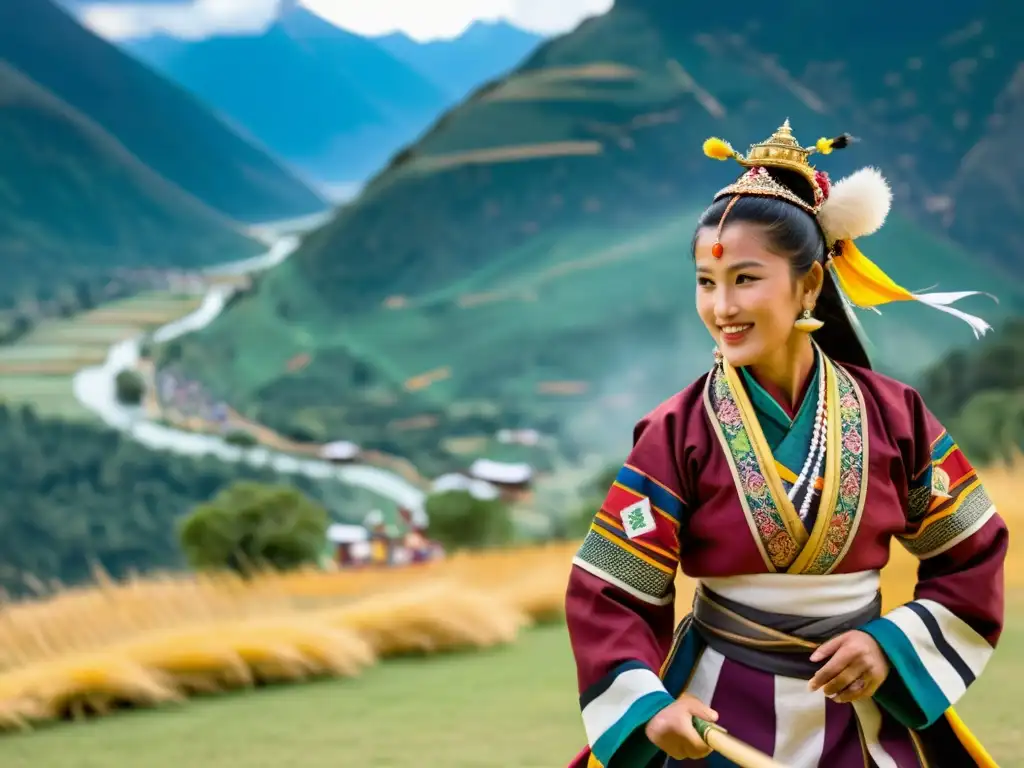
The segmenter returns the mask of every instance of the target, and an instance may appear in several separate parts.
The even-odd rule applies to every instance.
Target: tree
[[[257,438],[249,432],[243,429],[232,429],[224,438],[225,442],[232,445],[244,448],[255,447],[259,442]]]
[[[448,549],[473,548],[507,543],[513,537],[513,525],[507,505],[499,499],[479,499],[467,491],[456,490],[432,494],[426,498],[425,508],[429,519],[429,536]]]
[[[954,421],[955,438],[967,457],[973,462],[983,464],[998,462],[1011,462],[1024,448],[1024,389],[1016,391],[982,391],[970,398],[962,408],[959,417]]]
[[[130,369],[122,369],[117,375],[115,381],[115,391],[118,402],[128,405],[139,405],[142,401],[146,387],[145,382],[140,374]]]
[[[179,540],[188,562],[196,569],[228,568],[244,575],[263,568],[286,570],[317,562],[327,543],[326,536],[329,519],[326,509],[293,487],[240,481],[224,489],[210,501],[196,507],[179,524]]]

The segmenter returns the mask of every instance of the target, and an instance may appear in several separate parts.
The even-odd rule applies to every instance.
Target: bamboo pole
[[[694,716],[693,721],[694,726],[700,736],[708,746],[742,768],[788,768],[767,755],[734,737],[730,735],[721,727]]]

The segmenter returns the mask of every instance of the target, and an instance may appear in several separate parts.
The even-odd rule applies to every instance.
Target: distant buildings
[[[531,465],[524,463],[505,463],[481,458],[473,462],[469,470],[469,475],[474,478],[488,482],[504,490],[513,491],[521,491],[530,489],[534,473]]]
[[[506,501],[518,501],[531,493],[534,476],[534,470],[529,464],[500,462],[487,459],[479,459],[473,462],[467,473],[455,472],[444,474],[433,481],[431,489],[435,494],[450,491],[464,491],[481,500],[488,500],[500,498]]]
[[[322,446],[319,452],[320,458],[336,463],[350,463],[357,460],[361,452],[360,446],[354,443],[347,441],[335,441]]]
[[[445,553],[442,547],[427,537],[425,522],[409,510],[401,509],[399,513],[405,528],[386,523],[383,513],[379,510],[373,510],[367,514],[362,525],[348,524],[333,524],[328,528],[327,537],[331,550],[332,559],[339,568],[363,566],[400,566],[443,558]]]
[[[482,500],[490,500],[498,498],[501,494],[500,489],[487,481],[473,478],[461,473],[448,473],[437,478],[432,482],[431,491],[435,493],[441,493],[453,491],[462,491],[467,492],[475,498]]]
[[[528,446],[538,446],[542,440],[542,435],[538,430],[532,429],[501,429],[496,434],[496,438],[499,443]]]

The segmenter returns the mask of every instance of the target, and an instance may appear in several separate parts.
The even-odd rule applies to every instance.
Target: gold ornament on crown
[[[734,205],[745,196],[771,197],[787,201],[814,216],[823,234],[827,250],[824,266],[830,271],[846,307],[874,308],[893,302],[916,301],[963,320],[979,338],[992,328],[986,321],[950,305],[963,298],[981,294],[977,291],[952,291],[913,293],[896,283],[876,264],[860,251],[855,241],[874,233],[884,224],[892,203],[892,191],[881,172],[871,167],[864,167],[833,184],[826,173],[816,170],[809,160],[814,153],[826,155],[855,141],[849,134],[819,139],[813,146],[804,147],[793,137],[788,118],[766,141],[751,145],[746,155],[736,152],[727,141],[714,137],[705,140],[703,150],[708,157],[722,161],[733,159],[749,170],[715,195],[715,200],[731,197],[717,225],[717,237],[711,248],[711,255],[718,260],[725,255],[721,240],[722,229]],[[772,176],[772,170],[785,170],[803,177],[813,192],[813,203],[809,203],[785,184]],[[822,326],[809,309],[794,322],[796,328],[810,333]]]
[[[794,138],[788,118],[765,142],[751,145],[746,155],[737,152],[728,142],[716,137],[706,139],[703,152],[709,157],[719,160],[735,159],[739,164],[749,170],[738,179],[715,194],[714,200],[731,195],[734,202],[743,195],[772,197],[785,200],[816,216],[829,196],[830,182],[826,173],[818,171],[808,160],[813,153],[828,154],[835,149],[845,148],[854,139],[847,133],[832,139],[821,138],[813,146],[804,147]],[[799,195],[773,178],[769,170],[775,168],[794,172],[805,178],[813,192],[814,203],[810,204]],[[713,254],[720,258],[725,250],[717,240],[713,247]],[[731,204],[719,224],[719,238],[726,216],[731,208]]]

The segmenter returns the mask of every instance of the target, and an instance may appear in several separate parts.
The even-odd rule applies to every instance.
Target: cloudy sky
[[[586,16],[606,12],[614,0],[302,0],[302,4],[344,28],[367,36],[401,30],[418,41],[456,36],[475,20],[507,20],[521,27],[543,34],[559,33],[573,28]],[[108,0],[104,2],[79,1],[82,21],[101,35],[114,39],[143,36],[160,32],[191,39],[202,38],[214,33],[253,31],[261,29],[273,16],[280,0],[146,0]]]

